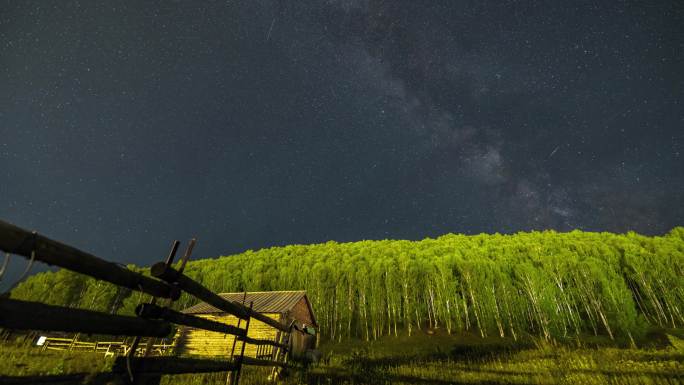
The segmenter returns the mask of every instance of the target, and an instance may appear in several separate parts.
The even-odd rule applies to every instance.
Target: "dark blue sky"
[[[0,8],[0,218],[116,261],[146,265],[163,258],[172,240],[198,236],[197,257],[208,257],[282,244],[390,238],[418,239],[450,232],[475,233],[543,229],[662,233],[684,222],[684,100],[684,9],[680,1],[649,3],[628,2],[352,1],[284,1],[254,0],[213,2],[2,1]],[[13,272],[23,266],[15,260]]]

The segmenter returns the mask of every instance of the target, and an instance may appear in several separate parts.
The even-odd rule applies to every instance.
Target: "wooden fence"
[[[67,351],[81,351],[101,353],[107,356],[112,356],[127,355],[131,347],[131,342],[126,340],[116,341],[86,341],[78,340],[77,335],[71,338],[48,337],[41,341],[40,349],[44,351],[50,350]],[[162,343],[158,344],[152,343],[151,352],[144,352],[145,346],[139,346],[137,354],[144,354],[161,356],[171,354],[175,346],[173,343]]]
[[[152,295],[152,300],[136,307],[136,317],[108,314],[100,312],[11,299],[4,297],[0,298],[0,329],[56,331],[134,337],[131,343],[103,342],[85,343],[69,340],[72,349],[110,352],[124,355],[117,357],[111,375],[124,377],[129,383],[137,383],[142,377],[146,383],[158,382],[162,375],[169,374],[221,372],[231,372],[231,384],[238,384],[242,365],[270,366],[274,368],[286,366],[290,327],[252,310],[251,306],[228,301],[182,273],[196,241],[191,240],[185,253],[175,268],[172,265],[180,243],[175,241],[166,260],[151,266],[151,278],[59,242],[0,220],[0,250],[6,253],[19,255],[29,259],[30,264],[37,261],[67,269],[126,288]],[[165,356],[151,356],[155,351],[168,346],[154,345],[154,338],[170,337],[174,325],[186,326],[233,335],[242,343],[240,354],[235,354],[235,344],[230,359],[226,360]],[[169,305],[180,296],[183,291],[196,298],[237,317],[245,326],[232,326],[172,310]],[[248,337],[250,319],[256,319],[282,332],[283,339],[276,341],[256,339]],[[275,350],[272,360],[244,357],[245,344],[268,346]],[[56,348],[65,342],[58,339],[48,340],[45,349]],[[145,345],[140,344],[142,337],[148,337]]]

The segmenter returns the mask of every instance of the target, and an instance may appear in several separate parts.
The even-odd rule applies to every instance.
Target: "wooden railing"
[[[123,340],[121,341],[79,341],[76,337],[70,338],[66,338],[48,337],[43,340],[41,347],[43,351],[47,350],[70,351],[80,351],[101,353],[107,356],[127,355],[131,347],[130,341]],[[174,347],[174,343],[166,344],[152,344],[152,354],[160,356],[169,354]],[[140,346],[137,353],[143,354],[144,347]]]
[[[131,343],[108,342],[85,342],[69,340],[69,346],[65,348],[66,341],[55,338],[47,339],[43,349],[86,350],[119,355],[111,373],[122,376],[129,382],[134,383],[138,377],[145,377],[146,383],[165,374],[220,372],[232,372],[231,384],[238,384],[242,365],[282,367],[286,365],[287,355],[287,341],[290,331],[288,326],[254,311],[248,306],[226,300],[184,274],[183,271],[196,240],[191,240],[184,255],[176,267],[171,267],[180,243],[175,241],[166,260],[151,266],[151,277],[146,276],[36,233],[28,231],[0,220],[0,251],[25,257],[32,263],[38,261],[70,270],[126,288],[149,294],[153,297],[149,303],[141,304],[136,308],[136,317],[109,314],[90,310],[70,308],[0,297],[0,328],[9,329],[55,331],[135,337]],[[163,356],[150,357],[155,350],[168,349],[168,345],[153,344],[154,338],[170,337],[174,325],[180,325],[233,335],[242,345],[240,354],[233,354],[229,360],[218,360]],[[170,303],[179,298],[183,291],[245,322],[243,327],[229,325],[178,312],[169,308]],[[255,339],[248,336],[249,324],[252,317],[280,331],[278,335],[286,337],[280,341]],[[245,344],[271,347],[275,360],[258,359],[244,356]],[[148,337],[146,344],[141,345],[142,337]]]

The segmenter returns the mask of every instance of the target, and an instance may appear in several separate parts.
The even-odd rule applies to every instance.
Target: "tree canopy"
[[[368,241],[275,247],[212,259],[202,259],[189,262],[185,273],[217,292],[307,289],[323,337],[338,340],[351,337],[370,339],[403,331],[410,333],[423,328],[443,328],[450,333],[472,331],[484,336],[518,337],[531,333],[547,339],[570,338],[588,333],[632,340],[641,335],[649,324],[664,327],[684,327],[684,228],[678,227],[664,236],[647,237],[633,233],[621,234],[574,231],[565,234],[551,231],[470,236],[455,234],[417,241],[393,240]],[[146,296],[64,270],[34,274],[12,291],[12,297],[109,312],[128,313]],[[181,309],[197,301],[185,295],[173,305]],[[129,266],[138,271],[147,270]]]

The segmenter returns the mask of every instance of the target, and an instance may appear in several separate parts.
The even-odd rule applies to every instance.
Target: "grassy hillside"
[[[634,233],[622,234],[581,232],[557,233],[552,231],[470,236],[450,234],[437,238],[418,241],[386,240],[277,247],[189,263],[185,272],[215,291],[307,289],[324,337],[338,341],[351,337],[373,340],[388,335],[409,334],[428,329],[450,334],[473,333],[485,338],[495,336],[516,340],[532,335],[545,340],[569,340],[591,335],[603,336],[625,344],[640,340],[649,327],[684,328],[684,228],[678,227],[663,237],[646,237]],[[144,296],[65,271],[33,275],[14,290],[11,297],[128,314]],[[194,299],[183,297],[174,305],[180,308],[194,304]]]
[[[684,341],[674,336],[670,336],[676,343],[665,349],[620,349],[608,347],[580,348],[554,346],[538,338],[522,343],[511,338],[488,337],[483,339],[478,333],[448,335],[442,330],[433,334],[417,333],[413,335],[385,336],[369,342],[357,340],[323,344],[321,348],[324,359],[318,364],[301,371],[296,367],[288,369],[282,385],[306,384],[311,385],[354,384],[537,384],[541,385],[564,384],[678,384],[684,376],[684,351],[681,345]],[[44,352],[23,346],[4,346],[0,351],[0,382],[23,376],[47,376],[53,380],[62,379],[59,383],[122,384],[110,373],[113,360],[96,353],[82,352]],[[164,376],[160,382],[165,385],[226,384],[226,373],[211,373]],[[240,383],[244,385],[273,384],[267,380],[271,368],[255,367],[244,367]]]

